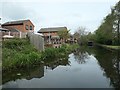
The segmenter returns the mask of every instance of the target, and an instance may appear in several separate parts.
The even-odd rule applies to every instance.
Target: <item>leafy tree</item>
[[[62,30],[58,31],[58,34],[60,37],[61,38],[65,41],[70,37],[70,33],[68,32],[71,30]]]
[[[120,45],[120,0],[113,9],[114,11],[115,19],[114,24],[114,28],[115,32],[114,32],[116,37],[115,38],[116,41],[115,41],[117,45]]]
[[[111,13],[107,15],[101,24],[95,32],[96,37],[96,41],[97,43],[106,44],[110,44],[108,45],[113,44],[115,44],[117,40],[118,41],[120,39],[119,28],[118,30],[119,26],[119,21],[118,23],[120,16],[117,15],[118,11],[120,14],[120,0],[116,5],[116,6],[111,9]]]

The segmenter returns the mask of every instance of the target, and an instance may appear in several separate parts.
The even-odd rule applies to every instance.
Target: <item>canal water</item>
[[[115,51],[107,50],[103,48],[97,47],[81,47],[74,52],[68,55],[69,56],[63,59],[65,60],[59,60],[59,61],[52,59],[51,61],[47,62],[46,62],[38,67],[34,68],[30,68],[22,70],[17,70],[10,72],[3,73],[3,88],[120,88],[120,53],[119,51]]]

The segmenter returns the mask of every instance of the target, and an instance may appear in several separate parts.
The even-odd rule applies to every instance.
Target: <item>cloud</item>
[[[26,19],[30,19],[33,23],[35,25],[35,29],[37,32],[40,28],[45,27],[62,26],[67,26],[70,30],[71,28],[73,33],[74,31],[74,30],[80,26],[84,26],[89,29],[87,30],[95,31],[98,26],[103,18],[104,17],[109,13],[110,13],[110,7],[114,5],[118,1],[112,0],[107,1],[99,0],[102,2],[97,2],[98,0],[78,0],[69,0],[71,1],[65,0],[66,1],[60,0],[39,0],[41,1],[35,0],[29,0],[31,1],[23,0],[4,0],[2,6],[2,13],[3,21],[5,22],[11,20]]]
[[[120,0],[3,0],[3,2],[34,2],[47,3],[61,3],[70,2],[83,3],[90,3],[97,2],[98,3],[105,2],[109,3],[107,2],[115,2],[113,1],[118,2]]]
[[[19,6],[17,2],[17,5],[16,3],[8,2],[3,2],[2,5],[2,16],[9,19],[13,20],[20,19],[24,19],[28,17],[29,13],[26,9],[27,8],[22,7],[19,3]]]

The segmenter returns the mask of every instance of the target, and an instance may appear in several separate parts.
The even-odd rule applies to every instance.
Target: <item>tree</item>
[[[93,33],[89,32],[87,35],[88,42],[89,41],[95,41],[95,37],[96,39],[95,34],[96,33]]]
[[[71,30],[61,30],[57,32],[59,33],[58,34],[60,37],[61,38],[65,41],[70,37],[69,31]]]
[[[87,41],[87,37],[86,39],[87,32],[85,30],[87,29],[84,27],[79,27],[75,32],[73,36],[75,36],[73,37],[77,39],[79,44],[81,44],[81,45],[86,43]]]
[[[101,24],[95,32],[96,40],[97,43],[105,44],[109,44],[109,45],[113,44],[116,45],[114,44],[119,45],[120,44],[120,31],[119,30],[120,26],[119,28],[120,22],[120,15],[118,17],[118,12],[120,14],[120,1],[115,5],[117,6],[115,6],[111,9],[111,13],[107,15]],[[117,43],[118,41],[119,43]]]
[[[114,34],[113,36],[113,26],[115,18],[114,13],[111,13],[107,15],[99,27],[96,31],[95,34],[96,32],[96,39],[98,43],[105,44],[112,44]],[[112,12],[112,11],[111,10],[111,12]]]
[[[114,10],[115,18],[116,16],[114,23],[115,21],[114,27],[116,28],[114,28],[116,31],[116,35],[117,39],[116,37],[117,41],[117,44],[120,45],[120,0],[116,5],[113,10]]]
[[[83,36],[87,34],[86,30],[85,32],[86,28],[81,26],[82,27],[78,27],[77,31],[74,32],[77,33],[81,36]]]

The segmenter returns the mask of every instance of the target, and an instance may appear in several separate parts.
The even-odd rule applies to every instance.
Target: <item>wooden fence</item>
[[[28,32],[28,38],[30,39],[30,43],[39,51],[44,51],[44,38],[42,38],[39,34],[35,34],[30,32]]]

